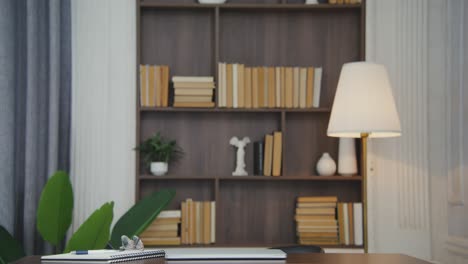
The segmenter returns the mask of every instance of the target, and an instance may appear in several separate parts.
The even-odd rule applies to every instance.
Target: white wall
[[[134,203],[135,169],[135,154],[133,150],[135,144],[136,74],[136,8],[135,1],[125,0],[81,0],[72,2],[72,57],[73,61],[72,84],[72,137],[71,174],[75,199],[73,223],[73,232],[96,209],[108,201],[114,201],[114,222]]]

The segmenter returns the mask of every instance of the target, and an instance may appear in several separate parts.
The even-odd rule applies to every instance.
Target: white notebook
[[[277,249],[257,248],[167,248],[163,250],[166,252],[166,260],[195,260],[199,261],[204,260],[218,260],[216,261],[225,260],[225,261],[232,260],[282,260],[286,259],[286,253],[281,250]]]
[[[154,249],[149,250],[128,250],[124,251],[114,250],[89,250],[87,254],[74,254],[70,253],[53,255],[43,256],[41,258],[41,263],[90,263],[119,263],[129,261],[145,259],[165,257],[165,253],[164,250]]]

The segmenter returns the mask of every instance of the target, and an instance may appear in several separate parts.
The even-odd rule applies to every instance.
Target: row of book
[[[266,134],[263,141],[254,142],[254,175],[261,176],[281,176],[282,160],[282,132],[277,131],[272,134]]]
[[[214,107],[215,103],[213,101],[213,93],[215,87],[213,77],[207,76],[175,76],[171,78],[174,85],[174,107]]]
[[[338,202],[337,196],[321,196],[315,197],[311,196],[309,197],[298,197],[297,202],[295,219],[296,223],[296,228],[298,239],[298,243],[304,245],[350,245],[363,246],[363,212],[362,203],[344,203]]]
[[[327,196],[325,197],[298,197],[297,201],[295,218],[298,238],[298,243],[304,245],[338,245],[339,241],[338,232],[338,224],[336,218],[337,196]]]
[[[144,107],[168,107],[169,89],[169,66],[165,65],[140,65],[139,69],[140,77],[140,105]]]
[[[181,222],[181,210],[168,210],[166,211],[162,211],[158,216],[140,235],[140,237],[146,246],[173,245],[181,245],[181,239],[179,235],[179,225]]]
[[[191,199],[187,199],[181,203],[181,227],[180,231],[181,237],[181,244],[208,244],[215,243],[216,211],[215,201],[194,201]]]
[[[243,64],[230,64],[222,62],[218,64],[218,107],[233,108],[306,108],[319,107],[320,103],[320,97],[322,73],[322,67],[247,67]]]
[[[337,210],[338,214],[339,234],[339,241],[341,245],[356,245],[358,246],[363,245],[363,220],[362,216],[363,210],[362,203],[338,203]]]

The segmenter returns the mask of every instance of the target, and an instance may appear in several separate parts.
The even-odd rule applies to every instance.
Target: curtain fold
[[[1,58],[0,71],[8,77],[0,79],[1,91],[7,95],[2,101],[7,101],[8,111],[2,111],[0,122],[2,153],[0,180],[8,184],[10,190],[14,190],[14,195],[8,195],[0,200],[0,208],[8,208],[8,221],[14,220],[8,227],[22,243],[27,254],[42,254],[46,247],[36,229],[36,210],[41,191],[49,176],[56,170],[69,171],[69,153],[71,93],[71,67],[70,0],[2,0],[0,8],[8,7],[9,11],[2,14],[1,22],[12,23],[13,29],[0,29],[0,47],[12,45],[7,56]]]

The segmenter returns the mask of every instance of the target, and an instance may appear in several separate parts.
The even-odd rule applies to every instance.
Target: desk
[[[362,264],[360,263],[367,264],[431,264],[425,261],[404,255],[396,254],[329,254],[311,253],[309,254],[290,254],[284,263],[289,264]],[[154,260],[149,260],[129,262],[123,262],[130,264],[164,264],[166,263],[164,259],[152,259]],[[27,263],[36,264],[40,264],[40,256],[33,256],[29,257],[26,257],[15,263],[25,264]],[[241,262],[247,264],[256,262],[245,262]],[[201,264],[207,263],[204,260]],[[278,263],[278,260],[271,263]],[[269,262],[261,262],[265,264]],[[213,261],[212,263],[217,263]]]

